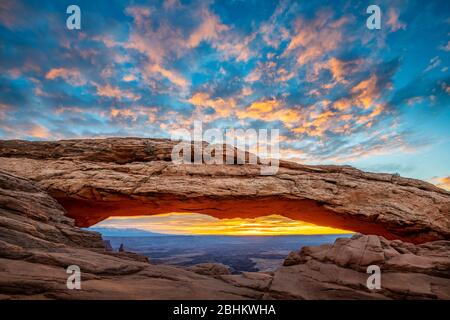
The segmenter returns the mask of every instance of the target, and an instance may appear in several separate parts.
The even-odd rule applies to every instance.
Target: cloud
[[[50,131],[45,127],[41,125],[37,124],[36,124],[32,126],[27,133],[29,135],[35,138],[46,139],[47,139],[52,136],[51,135]]]
[[[378,81],[377,76],[374,74],[369,77],[369,78],[364,80],[360,82],[355,86],[351,89],[351,93],[355,95],[353,99],[356,104],[357,105],[362,108],[367,109],[372,108],[370,107],[376,106],[375,100],[380,99],[380,91],[377,85]]]
[[[232,98],[225,100],[222,98],[217,98],[215,99],[211,98],[209,94],[204,92],[196,92],[188,101],[188,102],[200,108],[201,113],[204,108],[209,107],[213,109],[218,117],[228,117],[233,111],[236,107],[236,101]]]
[[[189,82],[183,77],[177,73],[164,68],[157,64],[153,64],[155,65],[150,65],[147,67],[147,71],[151,73],[157,73],[168,79],[169,81],[178,86],[184,89],[188,89],[189,85]]]
[[[449,40],[446,45],[439,47],[443,50],[446,51],[450,51],[450,40]]]
[[[7,112],[11,109],[8,105],[0,103],[0,120],[3,120],[7,119]]]
[[[217,40],[222,32],[226,31],[229,29],[226,25],[222,24],[217,16],[205,8],[202,8],[198,14],[201,22],[199,26],[191,33],[187,42],[188,46],[192,48],[197,46],[203,41],[208,41]]]
[[[266,121],[280,121],[287,127],[292,127],[296,123],[300,121],[301,116],[297,110],[288,108],[284,108],[283,104],[279,101],[274,99],[266,99],[253,102],[248,107],[243,110],[237,110],[236,112],[238,119],[254,119]]]
[[[361,4],[352,1],[344,8],[331,1],[326,7],[313,1],[307,5],[294,1],[260,2],[254,12],[247,9],[251,2],[232,1],[226,5],[206,1],[154,1],[149,4],[142,2],[111,2],[99,5],[96,10],[87,5],[83,11],[96,25],[86,24],[81,32],[68,34],[58,21],[61,15],[49,1],[7,1],[0,3],[0,35],[4,41],[0,56],[0,133],[3,138],[47,139],[30,135],[67,138],[124,135],[169,137],[171,132],[179,128],[190,128],[194,119],[202,120],[207,128],[278,128],[283,138],[283,147],[293,158],[320,163],[353,161],[358,158],[395,155],[417,150],[414,146],[421,145],[420,137],[433,135],[435,131],[444,132],[447,124],[450,87],[444,58],[448,49],[448,18],[435,6],[423,6],[415,0],[408,6],[387,11],[383,18],[385,31],[371,32],[365,28],[365,15],[354,14]],[[415,37],[423,28],[418,22],[424,23],[432,37]],[[419,57],[413,53],[419,50],[428,53]],[[37,14],[45,19],[28,19]]]
[[[124,80],[122,81],[129,82],[137,80],[137,79],[136,75],[132,74],[129,74],[125,75],[122,79]]]
[[[233,58],[238,62],[241,61],[246,62],[252,57],[254,53],[250,49],[250,44],[254,37],[255,36],[251,35],[243,38],[234,36],[229,37],[225,40],[217,41],[212,45],[222,53],[223,57],[227,60]]]
[[[181,7],[181,4],[179,0],[165,0],[163,5],[166,10],[168,10]]]
[[[293,129],[293,132],[302,134],[304,133],[310,136],[314,136],[321,137],[325,134],[326,131],[331,130],[332,127],[338,123],[335,120],[335,112],[328,110],[320,112],[321,111],[311,110],[307,115],[302,117],[302,122],[301,120],[300,125]]]
[[[153,10],[149,7],[143,6],[131,6],[126,8],[126,13],[132,17],[133,17],[134,21],[134,22],[137,26],[142,27],[146,25]]]
[[[439,187],[450,191],[450,176],[445,176],[447,177],[433,177],[431,180],[431,182],[435,184],[435,185]]]
[[[423,71],[426,72],[431,71],[433,69],[437,67],[441,64],[442,61],[441,60],[437,55],[430,60],[429,64],[425,70]]]
[[[0,25],[3,25],[9,29],[22,28],[30,26],[29,20],[28,16],[33,14],[35,12],[29,12],[28,8],[20,1],[12,0],[2,0],[0,3]]]
[[[287,47],[282,56],[286,56],[296,52],[297,54],[297,64],[302,65],[315,60],[336,49],[343,41],[343,26],[349,22],[349,18],[343,17],[337,20],[332,20],[332,15],[328,12],[319,12],[314,20],[306,20],[302,18],[297,19],[295,27],[295,33],[291,38]]]
[[[261,70],[258,68],[256,68],[248,74],[245,78],[245,81],[250,82],[255,82],[260,80],[263,74]]]
[[[349,78],[355,73],[361,70],[364,63],[364,59],[355,59],[346,61],[333,57],[323,63],[318,63],[314,64],[315,73],[317,74],[320,70],[325,69],[330,70],[333,80],[339,83],[347,84],[349,81],[344,78]]]
[[[126,108],[122,109],[116,108],[111,108],[110,115],[112,119],[122,119],[126,120],[129,119],[135,122],[137,121],[139,117],[144,117],[146,123],[155,123],[157,119],[156,117],[157,109],[158,108],[152,107],[137,106],[135,107]]]
[[[122,100],[124,99],[136,101],[140,99],[141,97],[140,95],[136,94],[129,90],[124,90],[119,87],[113,86],[109,84],[102,85],[96,84],[95,84],[97,91],[97,95],[103,97],[114,98],[118,100]]]
[[[68,83],[74,86],[83,86],[87,82],[86,80],[79,70],[75,68],[54,68],[47,72],[47,73],[45,77],[46,79],[53,80],[57,78],[61,78],[67,82]]]
[[[406,29],[406,24],[404,23],[399,20],[399,14],[398,10],[394,8],[390,8],[388,11],[387,16],[387,21],[386,23],[390,30],[390,31],[395,32],[401,29],[404,30]]]

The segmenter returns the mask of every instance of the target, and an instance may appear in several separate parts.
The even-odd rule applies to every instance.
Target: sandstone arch
[[[450,193],[423,181],[404,178],[389,174],[379,174],[364,172],[348,166],[309,166],[282,161],[278,173],[272,176],[260,176],[259,165],[175,165],[170,160],[170,153],[175,142],[162,139],[112,138],[108,139],[70,140],[52,142],[0,141],[0,169],[34,180],[62,204],[70,217],[74,218],[78,226],[89,226],[110,216],[140,215],[173,212],[199,212],[221,218],[232,217],[254,217],[276,213],[291,218],[317,224],[383,236],[389,239],[400,239],[415,243],[450,238]]]

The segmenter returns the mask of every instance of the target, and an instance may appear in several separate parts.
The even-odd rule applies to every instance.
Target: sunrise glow
[[[316,225],[301,221],[297,221],[278,215],[272,215],[251,219],[245,218],[219,219],[206,215],[195,213],[170,213],[161,215],[147,216],[123,217],[112,217],[96,225],[95,227],[115,228],[119,229],[134,228],[158,233],[173,234],[216,235],[263,235],[267,236],[274,235],[304,235],[327,234],[347,234],[353,232],[351,231]]]

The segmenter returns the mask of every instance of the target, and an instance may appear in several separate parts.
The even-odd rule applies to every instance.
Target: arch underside
[[[233,218],[254,218],[276,214],[292,219],[317,225],[352,231],[367,234],[377,234],[389,239],[399,239],[417,243],[429,240],[430,235],[416,236],[412,238],[407,234],[401,236],[398,229],[391,231],[387,228],[374,221],[365,220],[362,218],[358,219],[341,213],[337,214],[314,200],[300,199],[285,199],[274,197],[267,197],[251,199],[230,198],[224,199],[217,199],[209,197],[201,197],[189,198],[158,194],[154,199],[148,196],[144,198],[119,197],[113,201],[104,201],[79,199],[64,197],[55,197],[67,211],[67,215],[75,220],[76,225],[80,227],[88,227],[110,217],[121,216],[147,216],[174,212],[181,213],[197,213],[209,215],[218,219]]]

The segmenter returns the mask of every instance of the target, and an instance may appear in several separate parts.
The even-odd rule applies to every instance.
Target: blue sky
[[[450,187],[450,58],[450,3],[446,1],[299,1],[57,1],[7,1],[0,2],[0,138],[42,140],[118,136],[169,137],[177,129],[191,127],[194,120],[202,120],[205,126],[213,128],[280,128],[282,156],[303,163],[349,164],[368,171],[392,172],[433,182],[443,187]],[[67,30],[66,7],[76,3],[82,10],[81,30]],[[382,12],[381,30],[369,30],[366,26],[368,4],[378,4]]]

